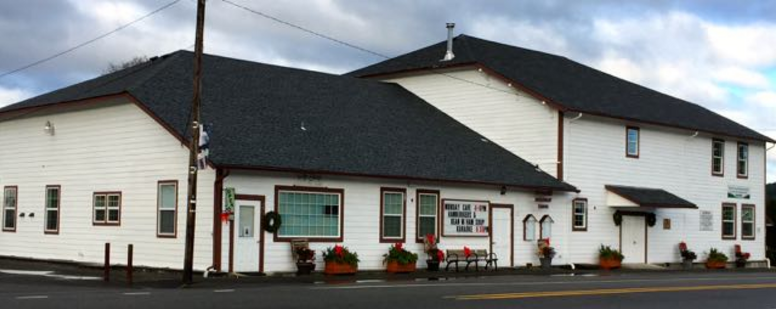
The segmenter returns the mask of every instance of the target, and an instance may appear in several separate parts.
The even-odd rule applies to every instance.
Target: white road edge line
[[[134,296],[145,295],[149,295],[152,293],[148,292],[125,292],[127,293],[123,293],[123,295]]]
[[[221,289],[219,290],[215,290],[212,292],[217,293],[230,293],[236,291],[233,289]]]
[[[23,300],[30,299],[46,299],[49,297],[45,295],[34,295],[32,296],[19,296],[15,298],[18,299]]]

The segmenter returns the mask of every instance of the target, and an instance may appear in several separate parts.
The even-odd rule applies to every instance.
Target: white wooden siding
[[[414,242],[416,226],[416,190],[421,189],[440,190],[440,199],[462,199],[487,200],[493,203],[514,204],[515,210],[514,239],[515,265],[538,264],[536,241],[523,241],[522,232],[522,219],[529,213],[540,219],[544,214],[550,214],[556,222],[553,228],[554,237],[561,239],[568,237],[570,214],[568,206],[571,202],[569,194],[556,194],[549,209],[539,210],[534,200],[534,192],[519,192],[511,189],[504,195],[499,194],[500,189],[495,187],[482,187],[452,186],[435,183],[423,183],[357,178],[333,177],[323,176],[320,180],[310,181],[296,175],[273,173],[256,173],[233,171],[225,180],[224,187],[234,187],[239,194],[265,195],[267,212],[274,209],[275,185],[287,185],[323,187],[344,189],[344,239],[341,244],[357,252],[360,258],[359,269],[383,270],[382,258],[392,244],[379,242],[379,233],[380,187],[398,187],[407,189],[406,239],[405,248],[419,254],[418,266],[424,268],[427,257],[423,252],[423,245]],[[265,272],[280,272],[295,271],[295,265],[291,257],[290,248],[288,242],[274,242],[271,234],[266,234],[265,261]],[[474,249],[487,249],[489,245],[489,237],[441,237],[440,249],[462,249],[464,245]],[[331,242],[311,242],[309,246],[317,252],[317,269],[322,271],[323,265],[321,251],[336,244]],[[224,243],[222,269],[228,269],[228,236],[224,235]],[[566,252],[561,250],[555,261],[559,265],[565,262]],[[509,266],[507,257],[500,257],[500,266]],[[228,232],[228,224],[224,223],[223,230]]]
[[[501,80],[470,67],[469,68],[447,71],[443,74],[433,74],[411,75],[387,79],[384,81],[397,83],[470,128],[533,164],[537,164],[545,171],[552,175],[557,175],[557,166],[558,112],[535,98],[506,84]]]
[[[565,119],[565,179],[582,190],[580,197],[589,198],[589,226],[587,232],[573,232],[568,240],[570,252],[574,253],[574,260],[581,262],[595,262],[596,254],[593,249],[603,243],[619,247],[619,227],[614,225],[612,217],[614,210],[607,207],[605,185],[625,185],[664,189],[696,204],[700,209],[657,210],[657,225],[648,228],[648,263],[679,262],[678,243],[685,240],[692,251],[699,253],[699,261],[705,260],[705,253],[713,246],[733,259],[733,246],[740,243],[745,251],[752,253],[752,260],[764,260],[764,157],[765,153],[763,143],[750,141],[749,179],[737,179],[735,170],[736,146],[739,139],[702,133],[695,137],[691,131],[625,122],[586,115],[580,119],[572,121]],[[721,240],[721,205],[724,201],[738,204],[737,240]],[[741,240],[740,206],[744,203],[756,204],[756,240]],[[711,141],[713,137],[725,139],[725,169],[724,178],[711,176]],[[640,126],[640,158],[628,158],[625,154],[625,125]],[[751,199],[747,200],[727,198],[728,185],[746,186],[751,190]],[[713,212],[713,231],[699,231],[699,213],[701,209]],[[671,230],[663,230],[663,218],[671,218]]]
[[[71,108],[55,114],[41,112],[19,119],[0,122],[0,186],[18,185],[18,213],[26,213],[24,218],[17,218],[17,232],[0,232],[0,255],[30,258],[99,263],[103,261],[103,247],[105,242],[111,242],[113,263],[126,264],[126,245],[134,243],[134,264],[140,266],[182,268],[185,236],[188,150],[172,135],[134,104],[119,99],[103,102],[92,108]],[[199,185],[199,209],[197,221],[195,268],[203,270],[212,263],[212,210],[214,174],[212,170],[200,172]],[[178,180],[177,238],[156,238],[157,183],[161,180]],[[92,226],[92,195],[98,191],[122,191],[121,226]],[[61,185],[59,235],[43,235],[45,185]],[[55,136],[44,135],[43,128],[47,120],[55,126]]]

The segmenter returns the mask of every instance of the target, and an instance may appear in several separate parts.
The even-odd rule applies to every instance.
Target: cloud
[[[31,96],[32,94],[23,89],[15,88],[7,88],[0,86],[0,106],[4,106],[9,104],[14,103]]]

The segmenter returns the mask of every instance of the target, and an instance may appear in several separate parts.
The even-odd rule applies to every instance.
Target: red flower
[[[343,247],[339,246],[340,245],[335,245],[334,250],[335,254],[340,257],[342,258],[343,256]]]
[[[395,243],[394,246],[395,249],[401,252],[402,250],[403,252],[403,244],[401,243]]]
[[[687,250],[687,246],[685,242],[680,242],[679,247],[680,251],[685,251]]]
[[[437,250],[437,257],[438,261],[440,261],[444,260],[444,254],[441,250]]]
[[[550,246],[550,238],[546,238],[545,241],[547,246]]]
[[[429,244],[435,244],[435,236],[432,234],[428,234],[427,233],[426,238]]]
[[[471,249],[466,246],[464,246],[464,254],[466,258],[467,256],[467,259],[470,255],[471,257]]]

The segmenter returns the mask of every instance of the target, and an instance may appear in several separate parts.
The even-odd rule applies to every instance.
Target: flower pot
[[[440,261],[434,260],[430,260],[430,259],[426,261],[427,263],[427,270],[430,271],[439,271],[440,263]]]
[[[552,258],[540,258],[541,266],[541,267],[543,270],[547,270],[551,269],[552,262]]]
[[[324,274],[329,275],[351,275],[357,273],[357,265],[351,265],[346,263],[326,262],[325,265]]]
[[[690,260],[686,259],[682,261],[682,268],[686,270],[692,269],[693,267],[693,260]]]
[[[720,261],[708,261],[705,263],[705,267],[708,269],[725,269],[726,267],[726,262]]]
[[[309,275],[315,268],[315,264],[311,262],[298,262],[296,263],[297,267],[297,275]]]
[[[386,271],[389,273],[410,273],[415,271],[416,269],[416,263],[400,264],[399,262],[395,261],[391,261],[387,263]]]
[[[747,263],[745,260],[736,260],[735,262],[736,268],[745,268]]]
[[[617,269],[621,267],[621,261],[617,259],[611,258],[599,258],[599,260],[600,268],[606,270]]]

